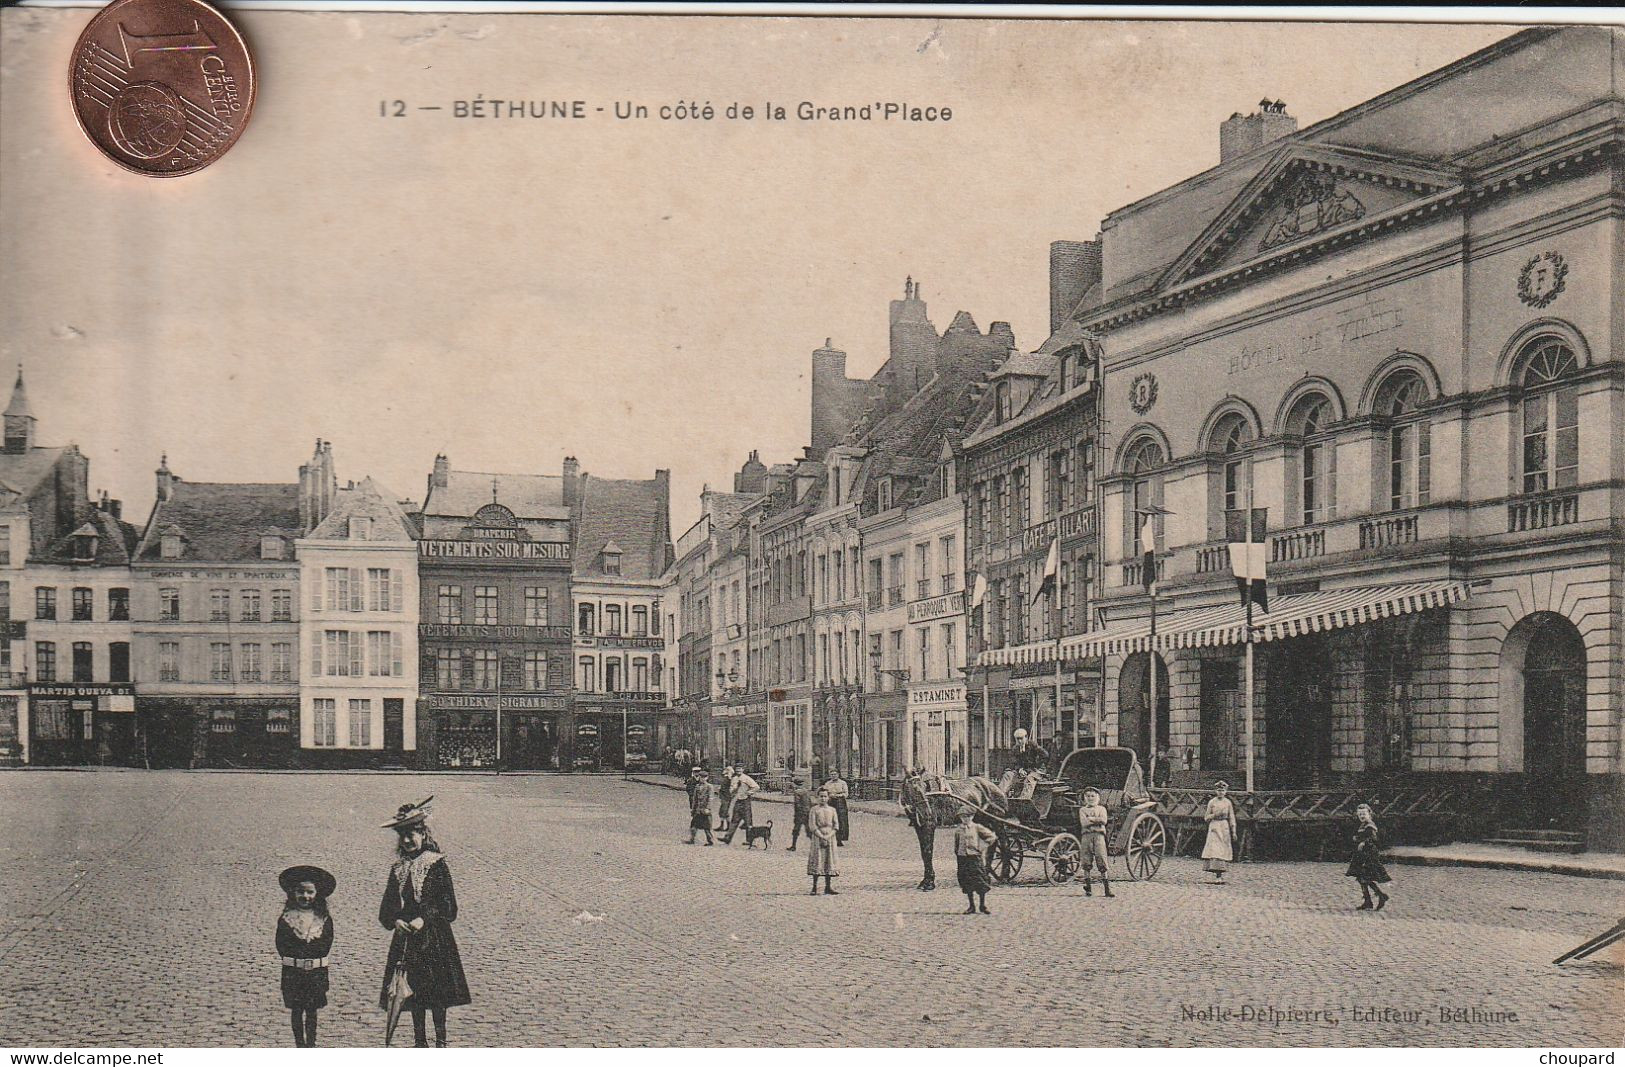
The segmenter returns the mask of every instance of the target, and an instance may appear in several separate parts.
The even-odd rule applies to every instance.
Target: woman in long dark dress
[[[1356,910],[1381,910],[1388,902],[1390,894],[1384,892],[1380,885],[1392,882],[1391,878],[1380,858],[1380,836],[1369,805],[1361,804],[1356,811],[1358,824],[1354,837],[1354,851],[1345,874],[1356,879],[1362,890],[1364,901]],[[1373,893],[1378,897],[1373,905]]]
[[[388,954],[379,1003],[387,1012],[392,979],[398,964],[403,962],[410,992],[403,1005],[412,1014],[415,1047],[426,1047],[425,1012],[433,1015],[436,1047],[446,1047],[446,1009],[472,1002],[451,925],[459,914],[450,870],[426,824],[428,799],[416,805],[404,805],[385,827],[397,831],[397,860],[392,867],[379,910],[380,925],[394,931]]]
[[[315,1047],[317,1038],[317,1012],[326,1005],[329,986],[328,958],[334,938],[334,930],[326,901],[336,888],[336,879],[328,872],[316,866],[301,865],[285,869],[278,879],[287,898],[276,927],[275,944],[282,964],[281,989],[285,1007],[290,1010],[290,1019],[296,1047]]]

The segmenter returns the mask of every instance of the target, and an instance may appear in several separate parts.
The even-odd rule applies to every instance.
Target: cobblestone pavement
[[[324,864],[339,878],[330,1007],[321,1013],[322,1044],[373,1045],[382,1041],[377,997],[387,939],[375,918],[393,837],[377,826],[401,802],[437,794],[434,829],[450,860],[463,912],[456,925],[475,1002],[450,1014],[453,1045],[1167,1045],[1236,1044],[1609,1045],[1622,1042],[1620,956],[1553,968],[1551,959],[1625,916],[1625,884],[1522,872],[1398,867],[1395,900],[1384,913],[1351,911],[1359,895],[1338,864],[1247,863],[1224,888],[1207,885],[1196,861],[1170,860],[1154,883],[1116,883],[1117,899],[1085,898],[1080,887],[1017,886],[991,894],[992,916],[963,916],[946,835],[939,835],[940,890],[922,894],[912,833],[901,819],[857,814],[834,897],[808,895],[803,854],[787,854],[787,809],[762,804],[760,814],[777,822],[773,849],[686,847],[683,794],[613,778],[28,771],[0,777],[0,1045],[286,1045],[272,933],[281,902],[274,874],[295,861]],[[1245,1018],[1245,1010],[1325,1014],[1315,1022]],[[1466,1023],[1441,1017],[1441,1007],[1468,1013]]]

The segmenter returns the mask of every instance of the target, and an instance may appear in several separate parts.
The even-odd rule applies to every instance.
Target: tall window
[[[496,625],[499,619],[498,589],[493,586],[479,586],[474,589],[473,623],[477,625]]]
[[[94,595],[92,589],[84,587],[77,587],[72,590],[72,621],[92,621]]]
[[[229,589],[214,588],[209,590],[209,615],[210,621],[229,621],[230,615],[231,594]]]
[[[262,645],[255,643],[250,643],[239,646],[239,680],[246,682],[257,682],[261,680],[262,674]]]
[[[948,535],[941,538],[942,577],[941,592],[946,593],[953,592],[958,586],[959,562],[957,540],[954,535]]]
[[[276,642],[271,645],[271,672],[270,681],[275,682],[287,682],[293,680],[293,645],[288,642]]]
[[[640,693],[649,691],[649,666],[647,658],[637,658],[632,661],[631,670],[631,691]]]
[[[131,681],[130,646],[129,642],[110,642],[109,647],[109,657],[108,680],[114,683],[126,683]]]
[[[224,642],[212,642],[209,647],[210,651],[210,681],[230,681],[232,676],[231,661],[231,644]]]
[[[242,589],[239,594],[239,609],[241,621],[250,622],[258,622],[261,618],[261,591],[257,589]]]
[[[462,656],[458,649],[440,648],[435,651],[435,684],[437,689],[450,690],[461,688],[461,666]]]
[[[1336,469],[1335,441],[1328,432],[1335,418],[1330,401],[1323,394],[1313,393],[1303,397],[1295,403],[1287,421],[1288,432],[1302,439],[1299,460],[1299,507],[1303,524],[1315,524],[1335,517],[1336,495],[1335,479]]]
[[[460,585],[439,585],[437,595],[437,619],[440,624],[461,625],[463,620],[462,591]]]
[[[1426,416],[1420,409],[1429,400],[1426,385],[1415,371],[1403,370],[1389,376],[1379,391],[1375,414],[1389,421],[1388,441],[1389,505],[1392,510],[1427,505],[1430,495],[1430,427]]]
[[[178,641],[160,641],[158,647],[158,664],[159,680],[165,682],[174,682],[180,680],[180,646]]]
[[[402,658],[403,640],[401,633],[389,631],[368,631],[367,639],[368,675],[378,677],[398,677],[404,674]]]
[[[621,692],[624,688],[623,683],[623,661],[618,657],[606,658],[604,665],[604,675],[605,691],[609,693]]]
[[[180,591],[176,588],[161,588],[159,592],[159,613],[161,621],[178,621],[180,617]]]
[[[1128,558],[1139,558],[1139,536],[1145,510],[1161,503],[1162,481],[1159,471],[1165,465],[1166,459],[1159,444],[1148,438],[1135,443],[1126,457],[1125,470],[1132,478],[1130,490],[1130,508],[1126,520],[1124,556]],[[1157,533],[1160,537],[1162,519],[1159,515],[1155,520]]]
[[[594,659],[590,656],[579,657],[578,668],[577,689],[581,692],[590,693],[596,691],[596,673],[594,667]]]
[[[1578,367],[1574,351],[1560,340],[1540,337],[1526,347],[1523,354],[1522,391],[1522,492],[1531,493],[1575,486],[1578,480],[1578,389],[1571,379]]]
[[[1014,511],[1009,533],[1013,536],[1021,533],[1032,523],[1030,478],[1028,468],[1024,465],[1016,467],[1012,473],[1012,495]]]
[[[368,610],[377,612],[401,611],[402,591],[393,571],[388,568],[369,568],[367,572],[368,589],[367,587]]]
[[[546,652],[531,650],[524,653],[524,688],[531,690],[542,690],[547,688],[547,668],[548,662]]]
[[[371,727],[371,699],[360,698],[348,700],[349,743],[351,747],[370,747]]]
[[[643,637],[649,635],[649,612],[647,606],[632,606],[631,613],[631,632],[633,636]],[[734,606],[736,614],[738,609],[737,597],[736,595]]]
[[[286,622],[292,620],[292,590],[285,588],[280,588],[272,590],[272,622]]]
[[[52,587],[36,587],[36,620],[57,620],[57,602],[56,589]]]
[[[56,682],[56,650],[54,642],[35,642],[35,680],[39,682]]]
[[[929,626],[921,626],[917,631],[917,671],[914,675],[914,680],[923,680],[932,677],[930,668],[931,642],[931,630]]]
[[[916,597],[921,599],[930,597],[931,591],[930,543],[917,543],[915,547],[915,563]]]
[[[336,700],[319,698],[312,701],[312,742],[314,746],[331,747],[336,745]]]
[[[1248,507],[1249,463],[1245,448],[1253,436],[1245,419],[1239,413],[1223,416],[1215,427],[1209,443],[1210,450],[1222,454],[1220,510],[1227,512]]]
[[[358,677],[363,675],[363,656],[360,635],[345,630],[326,630],[324,634],[324,648],[327,676]]]
[[[77,683],[87,683],[94,681],[93,647],[90,642],[75,642],[72,646],[72,680]]]
[[[525,621],[526,626],[545,626],[549,624],[548,593],[547,587],[537,586],[529,586],[524,589]]]
[[[490,649],[476,649],[473,655],[474,679],[474,688],[482,690],[496,689],[498,683],[499,658],[497,651]]]
[[[345,568],[330,567],[325,569],[327,605],[329,611],[360,611],[362,607],[362,590],[356,587],[358,582],[353,582],[351,569]]]
[[[603,607],[604,633],[610,636],[617,636],[622,634],[622,610],[619,604],[608,604]]]

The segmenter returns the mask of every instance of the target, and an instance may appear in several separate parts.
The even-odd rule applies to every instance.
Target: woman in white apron
[[[1223,884],[1225,871],[1234,858],[1234,848],[1236,837],[1236,818],[1233,805],[1227,796],[1228,784],[1221,780],[1215,784],[1215,793],[1208,803],[1205,814],[1207,830],[1202,856],[1204,860],[1204,869],[1214,874],[1216,884]]]

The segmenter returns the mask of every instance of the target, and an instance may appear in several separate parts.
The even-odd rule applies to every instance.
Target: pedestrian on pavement
[[[285,904],[276,926],[275,942],[282,964],[281,989],[285,1007],[291,1011],[290,1019],[296,1047],[315,1047],[317,1039],[317,1012],[326,1005],[329,986],[328,958],[335,935],[327,901],[336,888],[335,877],[320,867],[301,865],[288,868],[279,875],[279,883],[285,894]]]
[[[1380,835],[1369,804],[1360,804],[1356,810],[1357,826],[1354,837],[1354,851],[1345,874],[1356,879],[1365,900],[1356,910],[1382,910],[1391,896],[1379,886],[1391,882],[1391,878],[1380,858]],[[1374,906],[1372,898],[1373,892],[1378,897]]]
[[[690,833],[686,844],[693,845],[696,841],[696,834],[702,830],[705,834],[707,847],[714,845],[711,823],[710,808],[713,790],[708,773],[702,768],[694,768],[695,779],[690,801]]]
[[[689,770],[685,785],[690,809],[692,810],[696,788],[703,771],[702,767],[694,766]]]
[[[812,877],[811,895],[818,894],[818,877],[825,878],[825,895],[837,895],[832,886],[832,878],[838,874],[835,861],[839,820],[835,809],[831,806],[828,791],[820,788],[816,796],[816,802],[809,814],[808,826],[809,838],[809,853],[806,872]]]
[[[1087,787],[1083,792],[1078,813],[1080,822],[1081,870],[1086,896],[1092,896],[1092,876],[1094,868],[1098,866],[1105,897],[1113,897],[1108,877],[1108,855],[1106,841],[1108,814],[1106,808],[1101,804],[1099,791],[1093,787]]]
[[[1172,761],[1167,744],[1159,743],[1151,778],[1153,787],[1159,789],[1167,787],[1171,777],[1172,767]]]
[[[988,851],[996,841],[996,835],[988,828],[974,821],[974,813],[967,807],[960,811],[954,840],[958,882],[961,891],[966,896],[968,904],[965,914],[991,914],[986,903],[986,897],[992,886],[986,859]]]
[[[799,837],[804,831],[810,836],[808,820],[813,804],[813,795],[805,778],[798,775],[795,780],[795,789],[793,795],[793,816],[792,841],[787,850],[796,851]]]
[[[1237,836],[1236,818],[1233,803],[1227,798],[1228,783],[1222,780],[1215,783],[1213,796],[1207,805],[1205,815],[1207,830],[1202,856],[1205,862],[1204,869],[1214,874],[1216,884],[1223,884],[1225,871],[1234,858],[1234,847]]]
[[[902,787],[901,803],[910,824],[916,834],[923,867],[923,876],[917,888],[923,891],[935,890],[934,849],[935,834],[938,827],[938,819],[926,792],[926,770],[923,765],[918,765],[908,772]]]
[[[753,826],[752,798],[759,790],[759,784],[741,768],[736,772],[730,791],[730,800],[726,830],[723,836],[723,844],[731,844],[736,831],[742,826],[748,830]],[[747,831],[747,842],[750,835]]]
[[[392,865],[379,910],[380,925],[393,932],[381,989],[380,1004],[387,1012],[396,966],[404,966],[410,993],[403,1005],[412,1014],[415,1047],[427,1047],[425,1013],[433,1015],[436,1048],[447,1046],[446,1009],[471,1003],[471,997],[451,925],[459,913],[449,866],[426,825],[431,797],[420,803],[403,805],[384,828],[397,832],[396,860]]]
[[[726,830],[731,807],[732,792],[735,775],[735,768],[731,765],[726,765],[723,769],[717,785],[718,798],[719,802],[717,816],[720,830]]]
[[[847,843],[850,833],[850,824],[848,802],[850,791],[848,785],[837,769],[831,778],[825,783],[824,788],[838,819],[838,829],[837,844],[842,847]]]

